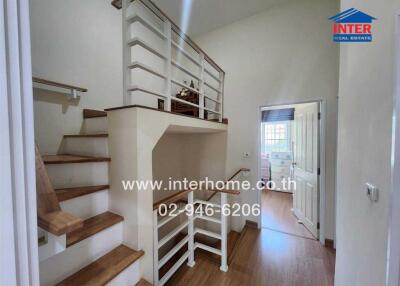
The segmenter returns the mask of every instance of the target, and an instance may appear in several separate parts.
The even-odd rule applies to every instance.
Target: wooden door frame
[[[386,286],[400,286],[400,229],[398,226],[398,222],[400,219],[400,142],[400,50],[400,10],[395,15],[395,32],[394,37],[395,47],[394,82],[394,104],[392,120],[392,135],[391,160],[391,187],[389,221],[387,260],[387,265]]]
[[[258,180],[261,180],[261,127],[261,114],[263,109],[270,107],[311,103],[318,103],[321,114],[321,119],[319,123],[319,166],[321,172],[319,178],[319,222],[320,226],[319,233],[319,240],[322,245],[325,245],[325,225],[326,203],[326,121],[327,123],[326,114],[326,99],[314,99],[316,100],[311,100],[288,102],[283,102],[275,104],[260,106],[257,111],[258,116],[257,145],[257,176]],[[261,190],[259,190],[257,194],[257,200],[262,208]],[[258,228],[262,228],[262,215],[260,215],[257,220]],[[333,208],[336,209],[336,204]],[[336,195],[336,189],[335,192]]]

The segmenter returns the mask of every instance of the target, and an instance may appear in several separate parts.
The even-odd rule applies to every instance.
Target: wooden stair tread
[[[101,133],[97,134],[72,134],[64,135],[64,138],[107,138],[108,136],[108,134],[104,133]]]
[[[88,156],[72,155],[66,154],[64,155],[43,155],[42,157],[45,164],[59,164],[76,163],[97,162],[108,162],[112,160],[108,157],[94,157]]]
[[[152,286],[154,285],[144,279],[142,279],[136,284],[134,285],[137,286]]]
[[[81,218],[75,216],[65,212],[61,211],[54,211],[38,216],[38,225],[42,228],[46,230],[55,235],[61,235],[66,233],[71,232],[82,227],[83,227],[83,222]]]
[[[107,116],[107,113],[105,111],[89,109],[84,109],[83,112],[83,117],[84,119],[88,118],[105,117]]]
[[[65,201],[71,199],[82,196],[90,194],[96,192],[109,189],[109,185],[100,185],[96,186],[84,186],[78,187],[64,188],[56,189],[55,191],[59,202]]]
[[[125,269],[144,255],[144,251],[136,251],[124,245],[120,245],[114,249],[90,264],[80,270],[59,283],[56,285],[61,286],[66,286],[70,285],[73,286],[77,285],[82,286],[91,286],[104,285],[114,278]]]
[[[83,221],[83,225],[82,227],[71,232],[67,233],[66,242],[67,248],[95,234],[116,224],[123,221],[123,217],[119,215],[115,214],[111,212],[106,212],[87,219]]]

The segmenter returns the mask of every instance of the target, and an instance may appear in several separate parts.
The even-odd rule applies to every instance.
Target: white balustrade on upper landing
[[[152,2],[148,0],[122,0],[123,28],[124,105],[142,105],[171,111],[172,100],[198,109],[199,118],[216,119],[221,123],[223,116],[224,84],[224,71],[198,46]],[[190,102],[175,96],[182,88],[186,89],[198,95],[198,102]],[[195,89],[189,85],[193,81]]]

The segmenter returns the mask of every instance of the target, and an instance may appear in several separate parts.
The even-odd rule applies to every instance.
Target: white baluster
[[[224,207],[227,203],[227,194],[222,192],[221,193],[221,263],[220,270],[226,272],[228,271],[227,258],[227,217],[223,214]]]
[[[205,66],[204,64],[205,60],[204,59],[204,54],[202,53],[200,53],[200,64],[201,62],[200,71],[199,92],[199,117],[203,119],[205,118],[204,113],[205,102],[204,93],[205,93],[204,86],[204,78],[205,80],[204,73]]]
[[[171,64],[172,50],[172,46],[171,39],[172,35],[171,26],[171,22],[167,20],[165,20],[164,27],[164,32],[166,36],[166,61],[165,70],[166,80],[165,85],[166,83],[165,90],[166,97],[165,101],[164,108],[167,111],[171,111],[171,102],[172,86],[171,82],[172,78],[172,68]]]
[[[158,222],[157,209],[153,211],[153,284],[154,286],[158,286],[159,284],[159,274],[158,265],[159,261],[158,254],[158,228]]]
[[[188,228],[188,233],[189,239],[188,244],[189,256],[187,265],[192,268],[195,264],[194,257],[194,209],[193,210],[189,215],[188,218],[189,223]],[[188,205],[190,205],[194,208],[193,201],[193,191],[188,194]]]
[[[129,65],[131,61],[131,48],[127,45],[127,41],[130,39],[130,35],[129,24],[126,20],[127,14],[127,9],[129,5],[128,0],[122,0],[122,22],[123,44],[123,105],[127,105],[131,104],[131,99],[130,92],[128,92],[128,87],[131,83],[131,73],[129,69],[128,70],[127,65]]]
[[[219,102],[220,102],[218,110],[220,114],[219,115],[219,122],[222,122],[223,118],[223,111],[224,93],[224,85],[225,75],[221,70],[219,73],[219,77],[220,81],[218,97],[217,97]]]

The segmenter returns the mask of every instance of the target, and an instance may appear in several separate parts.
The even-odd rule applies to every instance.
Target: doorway
[[[260,177],[266,186],[261,192],[260,202],[262,208],[261,227],[311,239],[318,239],[320,235],[320,223],[321,163],[321,150],[320,145],[321,133],[321,101],[265,107],[261,108],[260,136],[259,171]]]

